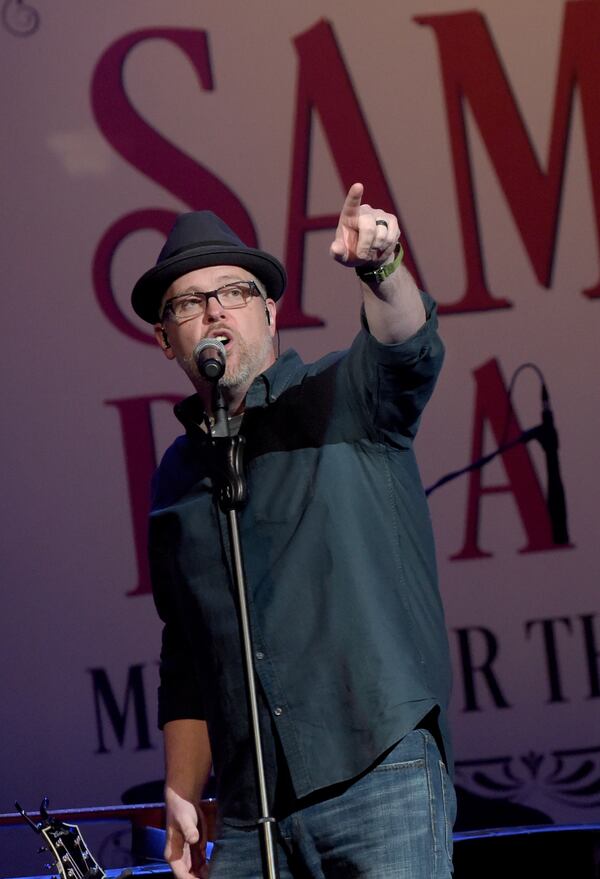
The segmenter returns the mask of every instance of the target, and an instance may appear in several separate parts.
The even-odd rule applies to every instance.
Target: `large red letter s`
[[[129,52],[141,42],[158,39],[172,42],[187,56],[196,71],[202,88],[211,91],[213,86],[206,32],[198,30],[171,28],[158,28],[137,31],[121,37],[106,50],[99,60],[93,75],[91,87],[92,108],[99,128],[118,153],[137,169],[194,209],[210,209],[218,212],[249,246],[256,246],[256,234],[250,216],[238,198],[221,180],[172,144],[138,114],[128,100],[123,81],[123,69]],[[139,341],[154,344],[154,336],[142,332],[123,315],[116,303],[110,277],[112,260],[116,249],[127,235],[148,228],[167,234],[177,214],[166,209],[147,209],[132,212],[118,219],[106,232],[99,244],[94,258],[93,273],[95,291],[102,310],[117,329]]]

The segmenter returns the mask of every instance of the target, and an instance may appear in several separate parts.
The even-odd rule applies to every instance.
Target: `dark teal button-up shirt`
[[[270,795],[285,774],[288,798],[306,796],[359,775],[432,710],[436,709],[447,755],[446,710],[449,696],[450,666],[429,515],[413,451],[413,442],[422,411],[431,394],[444,356],[432,300],[424,294],[428,321],[412,338],[398,345],[382,345],[363,327],[349,351],[332,354],[308,366],[291,350],[255,380],[248,394],[242,427],[249,498],[240,519]],[[200,718],[208,722],[220,808],[225,819],[248,821],[258,814],[226,520],[214,500],[210,470],[211,454],[196,396],[183,403],[178,414],[189,430],[166,453],[155,477],[150,528],[150,556],[156,604],[164,623],[158,723],[180,718]]]

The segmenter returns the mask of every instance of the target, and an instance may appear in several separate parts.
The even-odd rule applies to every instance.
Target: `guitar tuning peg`
[[[33,830],[37,833],[41,832],[38,826],[29,816],[23,808],[18,801],[15,801],[15,806],[19,812]]]

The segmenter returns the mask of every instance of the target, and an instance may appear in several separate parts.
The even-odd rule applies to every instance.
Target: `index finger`
[[[344,217],[357,216],[359,211],[364,190],[364,185],[358,182],[353,184],[348,191],[341,212],[340,217],[343,221]]]

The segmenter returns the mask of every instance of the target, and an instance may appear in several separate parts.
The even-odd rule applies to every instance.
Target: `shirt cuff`
[[[361,309],[361,325],[368,338],[368,345],[377,361],[384,364],[413,363],[418,361],[431,352],[439,343],[437,333],[438,322],[437,317],[437,304],[428,293],[420,291],[421,298],[425,309],[426,319],[422,326],[409,338],[401,342],[389,344],[382,343],[371,334],[363,305]]]

